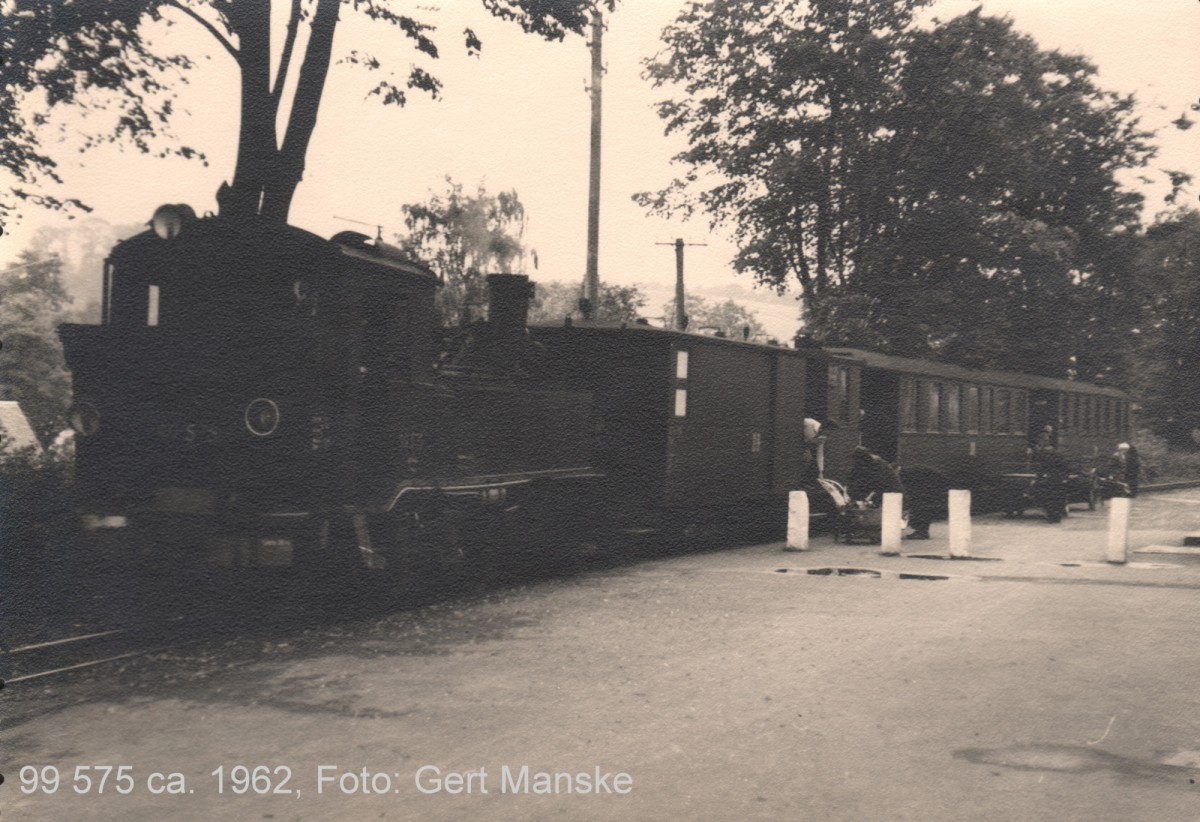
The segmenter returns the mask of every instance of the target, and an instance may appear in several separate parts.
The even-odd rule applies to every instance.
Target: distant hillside
[[[780,296],[771,291],[751,289],[736,283],[726,283],[721,285],[688,287],[688,292],[713,302],[732,300],[753,312],[770,335],[782,341],[790,341],[800,327],[800,304],[794,295]],[[638,286],[647,296],[646,314],[652,316],[661,312],[661,307],[674,299],[674,285],[650,285],[642,283]]]

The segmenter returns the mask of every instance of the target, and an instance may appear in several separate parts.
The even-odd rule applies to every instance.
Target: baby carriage
[[[826,492],[833,500],[836,506],[836,513],[833,523],[833,534],[835,541],[850,544],[857,542],[877,544],[881,541],[882,511],[878,501],[873,493],[866,501],[855,501],[851,499],[846,487],[837,481],[821,478],[819,482]]]
[[[1128,484],[1115,478],[1100,475],[1097,479],[1099,500],[1104,501],[1114,498],[1122,498],[1131,496],[1131,491]]]

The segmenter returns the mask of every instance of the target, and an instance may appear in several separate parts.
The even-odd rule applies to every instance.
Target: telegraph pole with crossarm
[[[688,320],[685,309],[684,272],[684,246],[706,246],[706,243],[685,243],[682,238],[678,238],[672,243],[656,243],[656,245],[674,245],[676,254],[675,318],[675,326],[677,330],[687,330]]]

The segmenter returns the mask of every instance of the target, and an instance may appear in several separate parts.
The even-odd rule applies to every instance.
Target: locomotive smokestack
[[[506,370],[517,367],[525,340],[529,306],[534,293],[534,286],[526,275],[502,274],[489,274],[486,278],[489,287],[488,330],[489,357],[496,367]]]

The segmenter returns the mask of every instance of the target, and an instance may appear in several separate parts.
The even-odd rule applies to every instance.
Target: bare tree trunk
[[[261,212],[265,219],[275,222],[286,222],[291,203],[296,189],[303,177],[306,153],[316,123],[324,86],[330,63],[332,44],[337,25],[340,0],[319,0],[313,18],[310,37],[301,66],[296,92],[282,146],[277,155],[278,161],[273,173],[266,183]]]
[[[220,202],[221,215],[242,218],[257,215],[265,182],[270,178],[276,157],[275,130],[276,106],[270,92],[270,4],[263,2],[231,3],[228,12],[231,27],[239,39],[239,63],[241,79],[241,114],[237,159],[232,184]]]

